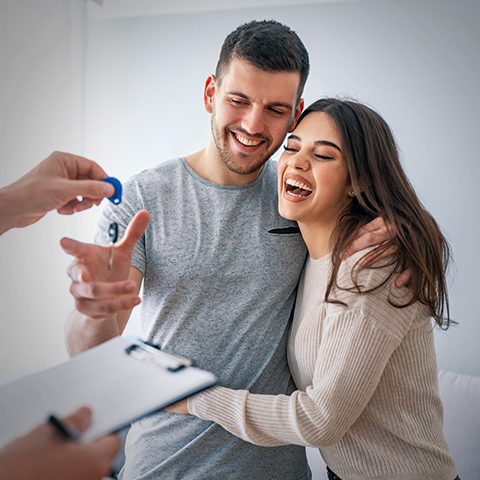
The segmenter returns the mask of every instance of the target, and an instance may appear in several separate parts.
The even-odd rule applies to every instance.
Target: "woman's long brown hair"
[[[391,239],[376,247],[369,255],[379,255],[394,251],[387,259],[392,273],[380,284],[368,290],[362,290],[355,280],[354,291],[364,294],[382,287],[395,275],[408,269],[411,277],[408,285],[410,294],[406,303],[400,304],[389,301],[398,308],[406,307],[418,301],[428,307],[431,315],[439,326],[445,329],[450,325],[449,305],[446,278],[446,271],[450,256],[449,245],[434,219],[425,209],[416,194],[401,165],[394,137],[389,127],[380,115],[367,106],[354,101],[326,98],[317,101],[308,107],[299,118],[299,122],[312,112],[325,112],[335,123],[342,140],[342,150],[348,169],[354,195],[340,216],[332,236],[332,254],[333,270],[327,289],[325,299],[331,301],[329,297],[334,286],[338,287],[336,279],[341,261],[341,254],[355,237],[360,227],[377,217],[383,217],[394,234]],[[363,268],[379,268],[374,266],[366,267],[359,261],[354,268],[357,272]]]

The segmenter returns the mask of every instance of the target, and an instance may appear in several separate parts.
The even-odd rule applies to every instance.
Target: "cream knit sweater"
[[[391,283],[372,293],[361,295],[336,289],[329,297],[345,302],[347,306],[323,302],[325,291],[331,271],[331,255],[316,260],[308,259],[300,282],[288,349],[289,365],[298,390],[290,395],[264,395],[218,387],[189,399],[188,408],[190,413],[202,419],[216,422],[235,435],[254,444],[265,446],[292,444],[318,447],[327,465],[344,480],[453,480],[457,473],[442,431],[442,408],[438,393],[436,360],[431,320],[423,307],[418,303],[405,308],[396,308],[388,303],[387,298],[403,304],[409,290],[394,288]],[[365,289],[379,284],[386,278],[387,268],[363,270],[359,276],[359,284]],[[341,265],[338,277],[339,286],[352,286],[351,271],[362,251]]]

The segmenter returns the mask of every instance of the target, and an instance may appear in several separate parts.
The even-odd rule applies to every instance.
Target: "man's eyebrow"
[[[267,104],[268,107],[281,107],[285,108],[289,110],[293,110],[293,106],[290,104],[286,102],[272,102]],[[251,99],[250,97],[241,92],[235,91],[231,91],[227,92],[227,94],[228,95],[236,96],[250,101]]]
[[[342,153],[340,147],[335,144],[335,143],[325,140],[319,140],[314,142],[314,145],[323,145],[332,147],[336,149],[341,153]],[[287,141],[291,139],[297,141],[301,141],[301,139],[298,135],[292,134],[287,138]]]

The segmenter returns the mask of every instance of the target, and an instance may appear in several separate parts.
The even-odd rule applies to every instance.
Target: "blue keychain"
[[[107,198],[115,205],[119,205],[122,200],[122,187],[121,183],[117,178],[113,177],[106,177],[102,181],[109,183],[113,186],[115,190],[113,195]],[[108,270],[111,270],[113,267],[113,261],[114,245],[118,239],[118,225],[116,222],[112,222],[109,226],[110,249],[109,253],[108,264]]]
[[[108,198],[109,201],[116,205],[120,204],[122,200],[122,185],[120,181],[116,178],[114,177],[107,177],[103,179],[103,181],[109,183],[113,186],[115,190],[113,195],[109,197]]]

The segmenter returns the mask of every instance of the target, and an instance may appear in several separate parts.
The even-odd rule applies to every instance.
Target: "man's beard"
[[[264,155],[254,163],[243,166],[237,165],[227,147],[227,137],[231,134],[229,130],[225,128],[223,138],[216,124],[216,116],[214,110],[211,117],[211,127],[212,133],[217,150],[221,159],[230,171],[242,175],[248,175],[257,172],[277,149],[279,146],[273,149],[267,149]],[[222,145],[222,139],[224,142]]]

